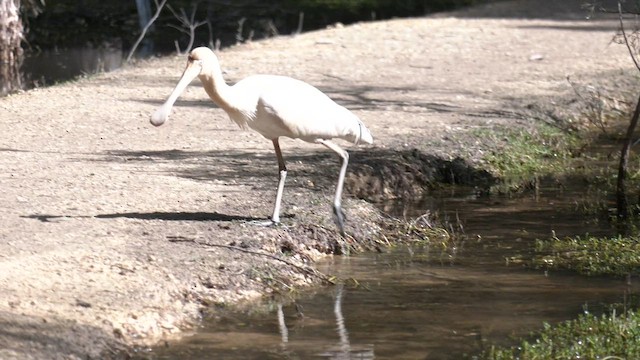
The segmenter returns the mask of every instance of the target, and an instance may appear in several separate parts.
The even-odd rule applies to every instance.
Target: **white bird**
[[[195,77],[199,77],[207,93],[214,102],[227,113],[231,120],[244,129],[251,128],[272,141],[277,157],[279,169],[279,180],[271,223],[276,224],[280,222],[280,208],[287,171],[279,143],[279,137],[287,137],[324,145],[338,154],[343,159],[335,192],[333,211],[336,224],[344,235],[344,215],[341,208],[341,198],[349,154],[329,139],[340,138],[356,144],[362,143],[373,144],[373,139],[371,133],[355,114],[336,103],[318,89],[304,82],[289,77],[270,75],[256,75],[248,77],[231,86],[225,82],[217,57],[211,50],[205,47],[199,47],[190,52],[186,67],[178,83],[164,104],[152,114],[151,123],[155,126],[160,126],[167,120],[173,105],[179,96]]]

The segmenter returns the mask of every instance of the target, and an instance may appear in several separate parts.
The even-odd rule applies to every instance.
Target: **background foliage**
[[[198,28],[195,45],[209,45],[219,39],[224,46],[237,42],[239,23],[243,18],[243,30],[240,34],[243,40],[251,38],[256,39],[277,34],[290,34],[298,28],[299,13],[304,13],[303,30],[313,30],[338,22],[346,24],[359,21],[397,17],[420,16],[429,13],[477,3],[479,0],[277,0],[268,2],[256,0],[207,0],[203,1],[169,0],[168,4],[178,11],[183,8],[188,15],[195,8],[197,21],[208,21],[209,25]],[[45,1],[39,14],[25,12],[28,31],[27,46],[35,49],[44,48],[90,46],[113,46],[129,48],[140,31],[135,1],[69,0]],[[175,39],[185,43],[184,35],[169,25],[178,25],[177,19],[165,8],[156,22],[155,30],[149,34],[159,50],[173,50]],[[151,0],[153,11],[155,6]]]

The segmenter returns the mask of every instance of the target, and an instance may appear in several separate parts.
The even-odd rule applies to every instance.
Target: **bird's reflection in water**
[[[342,303],[344,295],[344,285],[339,283],[336,287],[336,292],[334,302],[334,311],[338,341],[337,345],[331,346],[317,355],[318,357],[336,360],[344,360],[357,359],[366,360],[375,359],[375,352],[372,344],[357,345],[352,347],[349,338],[349,334],[345,324],[345,320],[342,309]],[[283,352],[288,353],[289,333],[285,320],[282,303],[277,305],[277,316],[281,340],[281,344]]]

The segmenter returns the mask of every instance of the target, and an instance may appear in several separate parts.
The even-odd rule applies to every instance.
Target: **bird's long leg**
[[[341,199],[343,188],[343,186],[349,159],[349,154],[343,149],[334,143],[328,140],[324,140],[320,139],[315,141],[321,144],[332,150],[342,157],[342,164],[336,188],[334,201],[333,205],[334,217],[336,224],[340,231],[341,235],[345,236],[344,227],[344,214],[341,207]]]
[[[272,218],[272,222],[276,224],[280,222],[280,210],[284,187],[287,171],[286,167],[281,151],[278,138],[273,139],[273,143],[277,158],[278,162],[279,172],[279,179],[275,202]]]

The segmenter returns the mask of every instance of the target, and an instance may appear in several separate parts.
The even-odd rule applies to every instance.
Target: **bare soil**
[[[309,286],[323,283],[312,271],[314,260],[347,246],[377,241],[385,219],[366,200],[415,194],[432,181],[491,182],[493,177],[483,169],[483,154],[499,146],[484,139],[478,129],[516,128],[531,129],[540,123],[578,117],[582,105],[566,79],[622,95],[634,91],[634,70],[624,46],[609,43],[617,27],[616,18],[586,20],[579,1],[507,1],[429,17],[357,24],[245,44],[221,51],[219,57],[230,83],[254,73],[283,74],[311,82],[360,116],[374,134],[375,146],[350,149],[353,160],[346,189],[347,239],[340,239],[333,225],[329,206],[338,170],[338,159],[322,147],[288,139],[281,142],[290,171],[283,204],[285,227],[260,228],[246,222],[269,217],[277,181],[277,167],[271,143],[255,133],[239,130],[209,99],[196,82],[181,96],[168,123],[157,129],[149,124],[150,113],[166,99],[186,64],[183,57],[154,58],[120,70],[0,99],[0,210],[0,359],[48,359],[127,358],[133,346],[152,345],[194,327],[203,311],[262,298],[286,286]]]

